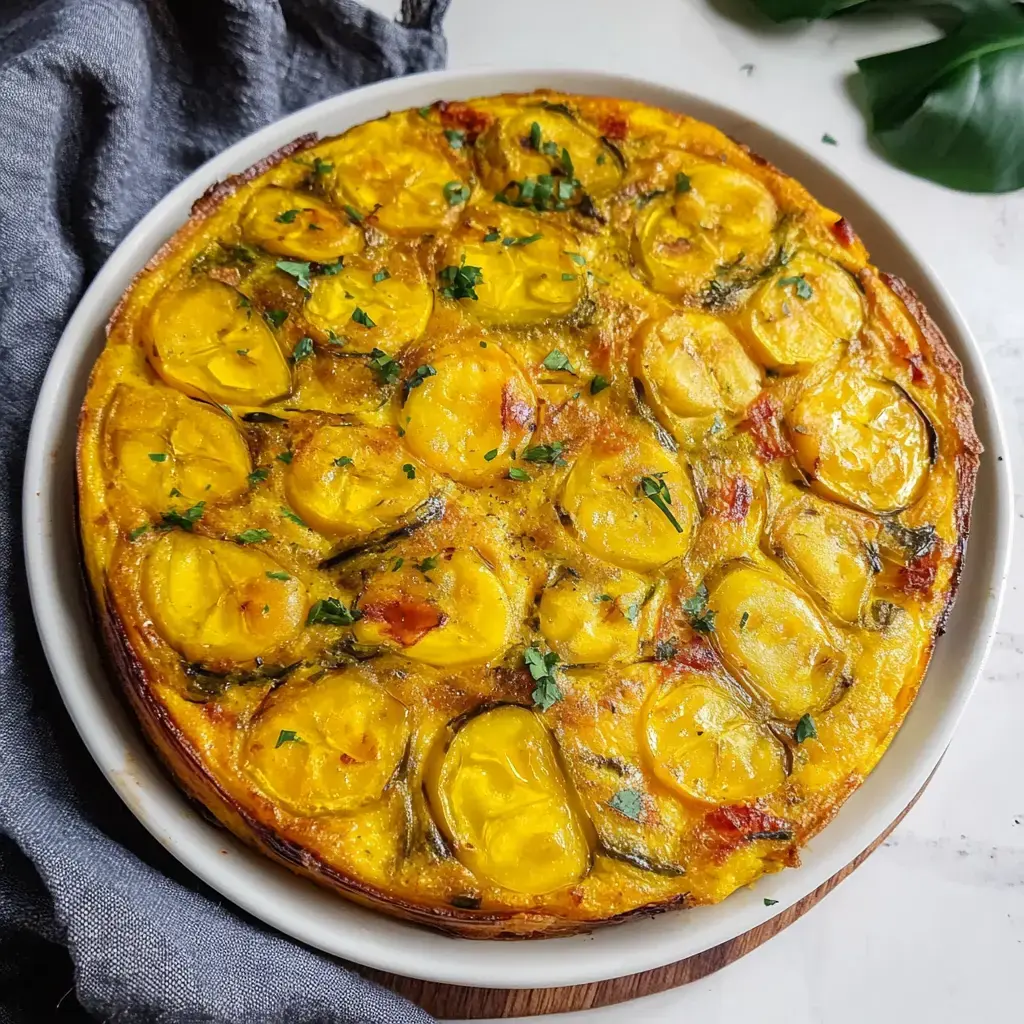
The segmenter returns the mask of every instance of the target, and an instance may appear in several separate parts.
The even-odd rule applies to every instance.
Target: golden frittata
[[[882,755],[913,700],[957,587],[980,451],[959,363],[907,285],[875,269],[848,221],[817,203],[799,184],[707,124],[638,103],[540,92],[402,110],[325,140],[307,136],[212,190],[134,282],[115,313],[82,410],[77,467],[84,557],[107,647],[141,723],[181,783],[236,833],[301,873],[380,910],[474,937],[569,933],[640,912],[718,901],[763,874],[797,863],[799,847],[824,826]]]

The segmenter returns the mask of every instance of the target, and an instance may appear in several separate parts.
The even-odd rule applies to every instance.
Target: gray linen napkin
[[[0,0],[0,583],[0,1023],[86,1020],[84,1011],[106,1021],[240,1024],[429,1021],[426,1014],[333,961],[273,934],[223,903],[177,865],[138,826],[91,762],[63,710],[41,650],[30,613],[21,550],[21,481],[30,415],[51,353],[79,297],[116,244],[147,210],[190,171],[234,141],[290,111],[359,84],[443,66],[447,52],[440,28],[448,0],[404,0],[397,23],[345,0]]]

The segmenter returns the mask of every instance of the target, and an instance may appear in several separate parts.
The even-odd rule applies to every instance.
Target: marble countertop
[[[865,1020],[1007,1020],[1020,1011],[1020,978],[1024,968],[1024,756],[1020,740],[1024,711],[1024,526],[1020,523],[1002,623],[989,661],[949,751],[924,795],[882,847],[807,916],[748,956],[703,981],[629,1004],[549,1019],[580,1024],[698,1020],[703,1024],[755,1019],[761,1024],[860,1024]],[[1006,196],[971,196],[948,191],[895,170],[872,151],[847,85],[856,58],[929,40],[932,29],[917,17],[863,16],[807,26],[777,27],[751,17],[745,0],[524,0],[511,5],[454,0],[446,21],[452,68],[515,67],[587,68],[630,74],[710,94],[767,125],[782,128],[873,193],[879,206],[925,254],[968,321],[987,359],[999,396],[1017,488],[1017,519],[1024,519],[1024,448],[1019,425],[1024,403],[1024,317],[1020,313],[1024,273],[1024,191]],[[372,5],[390,13],[398,4],[380,0]],[[839,141],[836,147],[821,145],[825,131]]]

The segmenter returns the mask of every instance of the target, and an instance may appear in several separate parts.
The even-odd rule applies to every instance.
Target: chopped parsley
[[[382,383],[391,384],[396,382],[400,374],[400,365],[383,351],[375,347],[370,353],[369,366],[376,371]]]
[[[542,139],[542,131],[538,122],[534,121],[531,125],[529,142],[531,147],[535,150],[540,151]]]
[[[403,464],[402,468],[406,475],[408,479],[415,479],[416,475],[416,471],[414,465],[407,463]]]
[[[402,568],[404,564],[404,557],[397,557],[394,562],[392,568],[392,572],[395,572]]]
[[[280,260],[275,263],[276,268],[294,278],[301,289],[308,292],[311,288],[310,275],[310,263],[297,261],[284,260]]]
[[[749,619],[749,611],[744,611],[740,619],[738,628],[740,631],[744,630]]]
[[[276,456],[277,461],[287,464],[291,463],[294,457],[294,453],[290,450],[284,450]]]
[[[443,194],[449,206],[455,206],[467,202],[470,197],[471,189],[466,185],[459,181],[449,181],[443,187]]]
[[[146,533],[147,533],[150,527],[148,523],[144,523],[130,531],[128,535],[129,540],[133,542]]]
[[[253,486],[266,480],[269,474],[269,470],[267,468],[259,467],[248,474],[247,480],[249,485]]]
[[[354,464],[354,460],[350,457],[346,455],[333,459],[332,464],[337,467],[343,468]]]
[[[828,133],[824,133],[821,138],[822,143],[835,146],[838,145],[837,141],[832,135]]]
[[[547,369],[551,371],[564,371],[575,374],[575,371],[568,357],[557,348],[551,351],[542,361],[542,365]]]
[[[683,529],[669,507],[671,503],[671,496],[667,485],[659,473],[652,476],[643,476],[640,481],[640,488],[642,495],[652,501],[663,513],[678,533],[682,533]]]
[[[445,129],[444,134],[451,148],[455,150],[463,149],[465,141],[465,132],[453,129]]]
[[[583,256],[576,252],[567,251],[563,251],[563,254],[567,256],[578,266],[583,266],[586,264],[586,260]]]
[[[509,468],[508,475],[509,479],[520,482],[528,482],[531,478],[525,471],[517,467]]]
[[[483,243],[497,241],[501,236],[497,230],[491,229],[482,239]]]
[[[704,634],[709,634],[715,631],[714,619],[717,613],[707,608],[708,590],[706,584],[702,582],[692,597],[682,602],[683,611],[688,615],[691,627],[697,632]]]
[[[479,298],[474,288],[483,282],[483,274],[481,268],[465,265],[463,255],[463,263],[458,266],[450,265],[442,269],[437,276],[441,286],[441,293],[443,297],[456,300],[468,298],[475,301]]]
[[[639,822],[643,813],[643,798],[640,792],[630,789],[625,789],[616,792],[608,802],[609,807],[630,819]]]
[[[494,195],[494,200],[518,208],[532,208],[540,212],[554,210],[559,211],[566,210],[568,202],[576,197],[579,182],[574,178],[555,177],[551,174],[542,174],[534,178],[528,177],[521,181],[511,181],[500,191]]]
[[[282,729],[275,744],[276,749],[287,743],[300,743],[304,742],[295,731]]]
[[[817,738],[816,726],[810,714],[804,714],[799,720],[795,729],[794,738],[798,745],[808,739]]]
[[[380,283],[390,278],[390,273],[387,268],[383,268],[374,273],[373,278],[373,283]]]
[[[436,369],[428,364],[423,364],[416,368],[407,380],[405,386],[407,392],[419,386],[428,378],[436,375]]]
[[[531,244],[543,237],[542,233],[536,233],[528,236],[512,237],[506,237],[502,239],[502,244],[507,247],[514,246],[523,246]]]
[[[263,314],[264,318],[275,328],[280,328],[283,323],[287,318],[288,312],[284,310],[266,310]]]
[[[658,640],[655,646],[655,659],[659,661],[665,661],[670,660],[675,657],[678,652],[677,646],[674,640],[669,639],[667,640]]]
[[[676,175],[674,188],[675,194],[683,194],[691,190],[691,181],[688,175],[679,171]]]
[[[795,293],[797,297],[805,301],[811,298],[813,294],[813,289],[802,274],[780,278],[778,282],[778,287],[783,288],[790,285],[795,286]]]
[[[623,615],[631,625],[635,626],[638,621],[641,607],[639,602],[635,602],[628,605],[623,610]]]
[[[168,510],[162,514],[162,529],[179,528],[188,532],[192,532],[195,523],[201,519],[204,513],[205,501],[200,501],[183,512],[179,512],[175,510]]]
[[[560,278],[564,281],[571,281],[576,280],[577,275],[567,272],[563,272]]]
[[[492,449],[484,454],[484,459],[489,462],[496,458],[498,454],[498,449]]]
[[[418,563],[414,563],[414,568],[424,574],[425,574],[434,569],[438,566],[439,562],[438,556],[427,556]]]
[[[330,263],[325,263],[317,264],[314,271],[319,276],[334,276],[344,269],[344,256],[339,256],[336,260]]]
[[[558,655],[553,652],[543,653],[535,645],[524,650],[524,663],[536,685],[532,693],[532,698],[535,704],[545,711],[562,698],[563,694],[554,673],[559,660]]]
[[[607,378],[600,374],[595,375],[590,384],[590,394],[595,395],[611,386]]]
[[[235,540],[241,544],[250,544],[261,543],[272,539],[272,535],[268,530],[261,528],[251,528],[243,531],[236,536]]]
[[[312,166],[314,175],[318,176],[326,174],[332,171],[334,167],[333,163],[322,160],[320,157],[315,157]]]
[[[566,465],[565,460],[561,457],[564,447],[564,443],[560,441],[555,441],[549,444],[544,444],[528,447],[523,453],[522,458],[527,461],[538,463],[550,463],[557,466]]]
[[[291,360],[295,365],[313,355],[314,351],[314,346],[312,338],[308,336],[303,336],[296,344],[291,355]]]
[[[284,506],[281,506],[280,511],[284,518],[297,525],[308,529],[309,528],[305,522],[296,514],[291,510]]]
[[[363,222],[364,216],[354,207],[346,203],[343,207],[345,212],[353,223],[358,224]]]
[[[306,622],[307,626],[319,624],[337,626],[350,626],[362,617],[362,613],[353,606],[350,610],[338,598],[325,598],[315,602],[308,613]]]
[[[167,457],[166,453],[149,453],[148,458],[155,463],[161,463],[166,461]]]
[[[764,906],[768,907],[776,905],[779,901],[774,899],[764,898],[763,901]]]
[[[642,209],[656,198],[666,194],[667,190],[663,189],[658,189],[642,193],[635,198],[634,203],[637,209]]]
[[[871,570],[873,574],[878,574],[882,572],[883,566],[879,550],[874,541],[866,541],[864,546]]]
[[[291,577],[287,572],[281,571],[267,571],[265,574],[268,579],[279,581],[288,581]]]
[[[352,311],[351,320],[369,329],[375,327],[375,323],[369,315],[358,306]]]
[[[277,223],[290,224],[294,222],[300,211],[294,208],[285,211],[278,215],[274,218]]]
[[[169,493],[169,497],[183,497],[182,493],[177,487],[173,487]],[[206,488],[209,489],[209,483]]]

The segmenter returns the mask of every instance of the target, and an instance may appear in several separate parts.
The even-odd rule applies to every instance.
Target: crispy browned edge
[[[286,839],[248,813],[221,786],[155,695],[107,592],[101,594],[89,579],[94,615],[103,637],[107,655],[127,699],[166,768],[187,794],[241,840],[290,870],[361,905],[458,937],[481,939],[521,939],[570,935],[645,916],[650,917],[690,903],[686,893],[601,920],[573,921],[543,913],[474,911],[446,906],[423,907],[398,898],[338,871],[299,843]],[[971,412],[973,401],[964,383],[962,367],[945,338],[911,288],[900,278],[882,272],[880,276],[904,304],[924,336],[932,362],[953,380],[956,392],[955,425],[962,446],[956,457],[957,494],[955,514],[958,536],[956,563],[946,604],[935,632],[941,633],[954,601],[960,579],[982,446],[974,428]],[[134,278],[112,313],[106,329],[109,336],[137,282],[188,240],[228,197],[278,163],[316,144],[318,135],[311,133],[295,139],[243,171],[209,187],[195,203],[185,224],[161,246]],[[736,143],[759,163],[776,169],[742,143]],[[823,829],[839,810],[838,803],[815,830]],[[81,460],[77,457],[77,488],[82,489]],[[83,442],[80,428],[76,453]],[[78,540],[84,545],[81,521]]]

